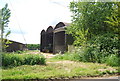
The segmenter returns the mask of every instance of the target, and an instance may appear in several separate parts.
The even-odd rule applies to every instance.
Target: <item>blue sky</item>
[[[9,25],[8,25],[11,31],[11,33],[8,38],[8,39],[23,43],[32,44],[39,44],[40,42],[40,33],[42,29],[47,29],[47,27],[51,25],[54,26],[59,22],[66,22],[70,23],[71,21],[71,12],[69,10],[69,5],[70,1],[74,1],[72,0],[0,0],[0,10],[3,6],[4,8],[5,3],[8,3],[8,6],[11,11],[11,16],[9,20],[10,20]],[[21,31],[22,29],[22,33]],[[24,38],[23,37],[24,34]],[[23,39],[25,38],[25,40]]]

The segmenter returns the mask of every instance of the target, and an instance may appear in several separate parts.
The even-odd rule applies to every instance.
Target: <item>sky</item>
[[[40,42],[40,32],[44,29],[46,30],[48,26],[55,26],[57,23],[62,22],[71,23],[71,17],[72,13],[70,12],[69,5],[72,0],[0,0],[0,9],[4,7],[6,3],[8,3],[8,7],[11,11],[11,16],[9,20],[10,20],[8,27],[10,28],[11,32],[11,33],[8,38],[8,39],[19,42],[26,44],[39,44]],[[106,1],[110,1],[112,0],[108,0]],[[76,1],[78,0],[73,0]],[[94,0],[97,1],[99,0]],[[107,0],[102,0],[105,1]],[[86,0],[82,0],[84,1]]]
[[[4,8],[5,3],[8,3],[8,7],[11,11],[11,16],[9,20],[10,20],[8,27],[10,28],[11,32],[11,33],[8,38],[8,39],[12,40],[26,44],[39,44],[40,42],[40,32],[44,29],[46,30],[48,26],[54,26],[58,23],[60,22],[64,22],[71,23],[71,14],[72,14],[69,9],[69,5],[70,1],[74,1],[72,0],[0,0],[0,10],[3,6]]]

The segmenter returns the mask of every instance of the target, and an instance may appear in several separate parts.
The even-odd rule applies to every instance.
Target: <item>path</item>
[[[29,51],[28,54],[40,54],[44,55],[45,58],[51,58],[55,56],[57,56],[51,53],[45,53],[41,52],[38,50],[36,51]]]
[[[40,53],[43,54],[45,58],[51,58],[55,56],[57,56],[51,53]]]

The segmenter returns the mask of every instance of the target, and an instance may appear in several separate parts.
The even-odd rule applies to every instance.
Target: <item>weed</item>
[[[45,59],[42,55],[36,54],[32,55],[34,54],[3,54],[2,57],[2,65],[6,67],[11,66],[15,66],[26,65],[30,65],[41,64],[45,64]]]

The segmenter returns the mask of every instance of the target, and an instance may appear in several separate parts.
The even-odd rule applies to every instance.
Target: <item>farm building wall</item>
[[[53,48],[53,53],[64,53],[66,50],[66,44],[65,35],[65,31],[61,31],[61,32],[54,33],[53,42],[54,42],[53,46],[54,50]]]
[[[73,39],[72,35],[69,35],[65,33],[65,28],[70,25],[67,23],[59,22],[55,27],[54,29],[52,26],[49,26],[46,31],[44,30],[42,30],[41,33],[41,49],[40,47],[41,50],[39,51],[43,52],[47,52],[54,53],[54,54],[57,53],[63,53],[69,50],[70,50],[70,48],[72,45],[74,40]],[[44,34],[43,32],[44,31]]]
[[[22,51],[26,49],[27,49],[25,44],[24,44],[17,42],[9,40],[11,43],[12,44],[7,44],[8,46],[6,49],[7,52],[14,52],[19,50]]]

